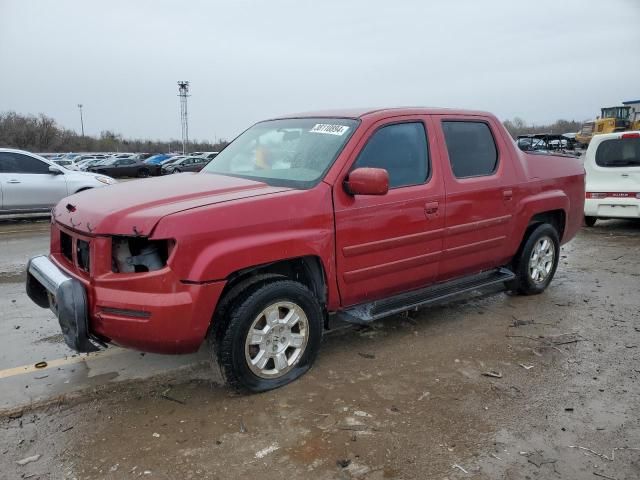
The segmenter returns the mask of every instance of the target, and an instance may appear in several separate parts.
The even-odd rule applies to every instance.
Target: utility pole
[[[80,115],[81,127],[82,137],[84,137],[84,129],[83,116],[82,107],[83,109],[83,104],[78,104],[77,107],[78,105]]]
[[[180,104],[181,125],[182,133],[182,151],[183,155],[187,153],[188,149],[188,120],[187,99],[189,95],[189,81],[178,81]]]

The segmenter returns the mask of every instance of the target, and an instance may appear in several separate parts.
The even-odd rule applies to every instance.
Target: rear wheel
[[[597,217],[591,216],[585,216],[584,218],[584,222],[586,226],[591,227],[593,227],[595,224],[597,220]]]
[[[229,319],[227,328],[217,342],[216,350],[219,364],[228,383],[237,388],[258,392],[274,389],[291,382],[308,371],[316,358],[319,349],[323,327],[323,315],[322,310],[315,296],[302,284],[288,280],[279,280],[263,285],[257,285],[238,297],[229,310]]]
[[[530,295],[542,293],[552,280],[558,265],[560,248],[558,233],[552,225],[545,223],[534,227],[531,231],[515,262],[515,270],[516,278],[510,283],[509,287],[519,293],[525,295]]]

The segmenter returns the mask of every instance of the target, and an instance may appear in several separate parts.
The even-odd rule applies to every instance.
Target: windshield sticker
[[[317,124],[309,131],[312,133],[317,133],[335,135],[341,136],[349,130],[348,126],[328,124]]]

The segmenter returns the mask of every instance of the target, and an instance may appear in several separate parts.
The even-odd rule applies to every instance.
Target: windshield
[[[640,167],[640,137],[631,137],[627,138],[605,140],[600,143],[596,152],[596,164],[601,167]]]
[[[271,185],[298,188],[309,188],[317,184],[332,164],[358,125],[358,121],[350,119],[312,118],[299,118],[260,122],[243,133],[214,158],[201,172],[235,176],[262,181]]]

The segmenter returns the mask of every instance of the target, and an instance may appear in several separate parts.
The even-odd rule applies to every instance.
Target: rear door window
[[[496,171],[498,163],[498,153],[493,136],[488,125],[484,122],[464,121],[444,121],[442,124],[450,162],[455,178],[462,178],[492,175]]]
[[[605,140],[601,142],[597,149],[595,159],[598,166],[607,168],[624,167],[640,167],[640,137],[625,138]]]

